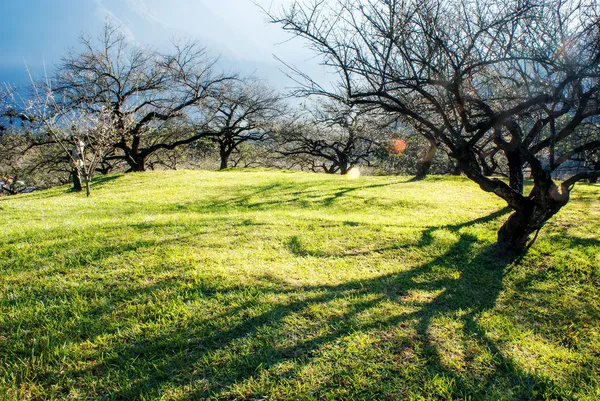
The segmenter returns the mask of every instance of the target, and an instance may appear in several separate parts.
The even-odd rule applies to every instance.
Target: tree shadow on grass
[[[306,246],[298,235],[295,235],[290,238],[286,245],[287,249],[296,256],[303,257],[309,256],[314,257],[328,258],[332,257],[335,258],[353,256],[360,256],[397,250],[412,247],[408,244],[393,244],[389,246],[365,250],[361,251],[353,250],[337,253],[327,252],[323,250],[313,250]],[[488,223],[493,221],[510,213],[512,211],[508,206],[486,216],[475,219],[465,223],[437,226],[431,227],[423,231],[417,245],[423,247],[433,244],[433,232],[444,229],[452,232],[456,232],[465,227]],[[360,223],[344,221],[342,225],[353,227],[360,226]]]
[[[331,196],[330,196],[323,200],[323,205],[328,207],[333,205],[336,201],[345,196],[357,190],[360,190],[385,187],[411,182],[409,181],[394,181],[380,184],[362,185],[352,186],[341,188]]]
[[[91,330],[84,323],[73,330],[96,336],[112,334],[118,329],[109,324],[125,310],[139,323],[156,329],[139,331],[118,339],[105,350],[106,357],[92,368],[70,370],[66,374],[74,377],[117,378],[120,384],[117,390],[101,380],[95,384],[96,391],[106,384],[105,399],[142,399],[169,398],[169,391],[183,389],[179,399],[251,399],[269,396],[269,383],[245,388],[246,383],[259,380],[261,374],[279,375],[282,364],[292,363],[292,378],[284,379],[293,382],[303,367],[326,360],[332,348],[340,348],[344,359],[344,348],[357,333],[364,333],[376,339],[377,352],[415,368],[409,376],[387,360],[380,361],[378,382],[359,389],[364,396],[338,393],[351,379],[369,372],[345,370],[346,378],[325,375],[307,390],[300,386],[294,395],[280,398],[307,399],[330,398],[397,399],[412,395],[402,393],[408,386],[414,395],[436,398],[513,399],[533,399],[551,391],[551,385],[542,377],[521,369],[481,324],[482,315],[494,309],[501,290],[504,270],[515,261],[492,246],[482,245],[462,228],[491,221],[506,214],[507,210],[500,210],[488,216],[461,224],[431,227],[424,231],[417,247],[433,245],[435,230],[450,230],[458,238],[445,252],[428,262],[405,271],[333,285],[293,285],[268,276],[256,282],[223,285],[214,280],[184,283],[170,277],[154,284],[132,288],[101,307],[87,311],[86,320],[107,321],[103,329]],[[164,318],[148,311],[145,305],[155,302],[179,302],[183,308],[196,302],[206,302],[218,298],[227,307],[215,313],[205,313],[156,326]],[[301,256],[330,257],[326,252],[309,255],[288,243],[289,251]],[[453,364],[452,355],[457,350],[462,353],[463,369]],[[482,348],[490,358],[485,364],[473,362]],[[163,290],[176,288],[164,301],[159,297]],[[427,387],[440,380],[445,384],[440,387]],[[451,337],[444,336],[444,330],[456,331]],[[295,320],[303,322],[297,329]],[[227,306],[228,298],[235,302]]]
[[[116,181],[120,179],[125,176],[122,174],[111,174],[113,175],[100,176],[96,176],[92,181],[91,186],[92,190],[98,190],[114,181]]]
[[[301,183],[295,182],[274,182],[264,186],[246,189],[241,193],[236,193],[228,199],[222,200],[208,199],[185,205],[176,205],[173,211],[179,211],[183,208],[198,212],[211,212],[234,209],[261,210],[280,209],[288,207],[313,208],[323,206],[329,207],[334,205],[337,200],[357,190],[365,190],[390,186],[406,183],[406,181],[392,181],[380,184],[362,185],[358,182],[353,186],[330,188],[318,181]]]
[[[271,284],[259,289],[260,297],[207,319],[197,319],[165,334],[154,335],[117,346],[113,353],[114,357],[105,363],[110,366],[126,366],[138,376],[132,375],[130,385],[110,397],[117,399],[155,398],[164,395],[165,388],[191,386],[184,399],[231,399],[231,389],[287,362],[303,366],[310,364],[329,346],[342,343],[357,332],[368,333],[381,337],[380,347],[390,352],[404,353],[408,349],[424,362],[416,376],[404,378],[418,387],[441,378],[448,384],[445,389],[447,398],[467,398],[484,399],[501,391],[504,399],[533,399],[547,384],[544,379],[519,368],[480,324],[481,315],[493,308],[502,289],[502,280],[505,268],[514,262],[514,258],[502,254],[493,246],[481,246],[474,237],[459,230],[473,224],[491,221],[507,213],[504,209],[480,219],[457,225],[430,228],[423,233],[420,246],[430,244],[433,231],[442,228],[455,232],[459,238],[447,251],[429,262],[409,270],[369,279],[351,281],[340,285],[291,286],[267,277]],[[448,362],[448,345],[439,332],[445,328],[439,326],[447,318],[452,318],[462,332],[456,336],[460,348],[465,350],[466,369],[458,369]],[[295,340],[288,341],[281,339],[290,333],[282,332],[290,319],[309,318],[314,309],[333,310],[339,301],[344,303],[345,309],[293,335]],[[336,391],[342,384],[330,378],[312,389],[310,394],[297,393],[297,399],[319,398]],[[487,369],[470,372],[468,364],[478,355],[469,355],[469,348],[486,349],[490,356]],[[395,379],[393,372],[378,385],[367,389],[370,398],[383,398],[389,396]],[[408,343],[400,343],[386,334],[402,327],[411,327],[416,333]],[[411,311],[387,315],[376,312],[382,304],[410,305]],[[259,299],[287,294],[283,301],[265,305]],[[266,396],[259,390],[247,390],[239,399]],[[414,293],[429,293],[428,301],[409,300]],[[444,397],[435,389],[423,390],[425,396]],[[363,313],[373,313],[378,317],[370,320],[357,319]],[[244,285],[228,291],[247,291]],[[198,288],[205,294],[208,288]]]

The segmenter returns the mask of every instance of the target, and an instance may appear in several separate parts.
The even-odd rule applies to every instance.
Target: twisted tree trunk
[[[507,249],[520,253],[528,247],[531,235],[538,232],[545,224],[548,220],[558,212],[566,202],[558,201],[549,196],[541,196],[540,198],[528,201],[526,206],[516,210],[501,227],[498,232],[498,244]],[[535,240],[535,238],[531,242]]]
[[[534,166],[534,187],[528,197],[524,197],[522,193],[496,178],[491,179],[484,176],[478,163],[475,154],[467,149],[463,149],[456,153],[458,164],[468,177],[479,185],[485,192],[492,192],[506,201],[514,211],[498,231],[498,244],[509,251],[522,254],[535,239],[530,241],[530,236],[540,230],[548,220],[558,212],[568,202],[570,187],[584,176],[576,176],[564,182],[560,188],[554,183],[549,173],[540,166]]]
[[[146,171],[146,162],[145,157],[139,156],[135,157],[127,160],[130,167],[129,171],[132,172],[142,172]]]

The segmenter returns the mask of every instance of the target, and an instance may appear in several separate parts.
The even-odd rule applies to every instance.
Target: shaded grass
[[[510,260],[493,246],[497,229],[508,213],[501,202],[462,178],[436,178],[414,183],[405,178],[365,177],[355,181],[315,174],[229,171],[225,172],[166,172],[111,176],[97,182],[89,199],[61,188],[1,201],[3,219],[0,243],[0,395],[7,399],[407,399],[594,399],[598,398],[600,231],[600,189],[592,184],[578,187],[573,200],[542,232],[534,248],[521,261]]]

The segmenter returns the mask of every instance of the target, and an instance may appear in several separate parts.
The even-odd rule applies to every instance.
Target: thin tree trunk
[[[86,177],[85,181],[86,195],[88,197],[89,197],[91,192],[90,187],[90,181],[89,177]]]
[[[594,163],[594,171],[600,171],[600,161],[598,161]],[[600,181],[600,178],[589,178],[588,181],[590,183],[596,183]]]
[[[494,172],[493,160],[493,156],[491,157],[492,161],[492,167],[491,165],[487,163],[486,158],[485,152],[481,151],[483,152],[478,152],[477,155],[479,162],[482,168],[482,172],[484,176],[489,177],[493,176]]]

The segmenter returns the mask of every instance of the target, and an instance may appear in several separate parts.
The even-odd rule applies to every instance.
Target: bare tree
[[[252,78],[229,82],[221,86],[219,93],[207,98],[199,106],[200,113],[206,117],[200,121],[196,130],[196,135],[210,139],[219,147],[220,169],[224,169],[228,167],[232,153],[239,150],[240,144],[264,141],[273,131],[273,127],[276,121],[285,111],[283,100],[273,89],[269,88],[259,81]]]
[[[32,94],[30,98],[14,98],[13,104],[19,104],[23,113],[31,123],[29,128],[30,132],[37,131],[37,140],[30,143],[28,150],[35,146],[52,145],[62,150],[64,158],[69,162],[71,169],[71,175],[75,191],[81,191],[85,182],[86,195],[90,196],[90,183],[100,164],[112,151],[115,143],[120,137],[121,132],[118,130],[114,115],[110,110],[98,108],[92,111],[66,107],[64,103],[59,102],[49,80],[41,83],[32,83]],[[120,124],[126,130],[134,122],[121,119]]]
[[[15,194],[32,190],[31,184],[45,186],[50,182],[55,183],[62,181],[49,178],[44,172],[49,167],[53,168],[64,164],[64,160],[60,160],[52,145],[55,141],[44,139],[36,129],[39,121],[29,113],[25,104],[14,87],[6,86],[0,88],[0,173],[2,184],[2,192],[8,194]]]
[[[9,117],[10,113],[9,112],[10,108],[8,104],[10,97],[10,88],[4,87],[0,87],[0,136],[4,132],[8,130],[10,123]]]
[[[578,127],[600,114],[600,57],[598,25],[598,5],[595,0],[548,2],[517,0],[498,2],[489,0],[461,1],[372,0],[367,2],[355,0],[306,3],[297,2],[272,19],[285,29],[309,41],[314,50],[323,56],[324,64],[338,71],[343,94],[332,93],[305,75],[300,76],[306,82],[302,91],[346,99],[355,104],[375,105],[424,127],[437,142],[446,146],[464,173],[484,190],[494,193],[506,201],[514,212],[498,232],[499,243],[520,252],[530,246],[529,236],[536,232],[568,202],[571,188],[577,181],[598,176],[598,171],[581,172],[558,184],[552,180],[551,172],[578,150],[597,148],[594,138],[568,150],[559,146],[572,138]],[[506,156],[511,184],[485,175],[476,151],[486,146]],[[522,194],[522,178],[525,165],[530,169],[535,184],[527,196]]]
[[[23,163],[23,150],[26,146],[25,138],[17,134],[7,125],[1,125],[6,128],[0,131],[0,194],[4,194],[13,195],[17,194],[27,187],[23,184],[21,185],[23,179],[22,174],[24,172]]]
[[[279,153],[292,159],[293,163],[314,171],[323,171],[329,174],[346,174],[351,168],[361,164],[370,165],[372,155],[388,138],[385,129],[390,127],[391,122],[380,115],[375,115],[367,110],[361,110],[357,107],[348,107],[338,102],[329,101],[317,103],[308,107],[292,120],[281,127],[277,137],[279,144]]]
[[[81,41],[85,51],[78,53],[72,53],[63,59],[59,67],[54,89],[64,107],[91,114],[107,114],[119,132],[119,140],[113,145],[120,153],[110,156],[111,160],[126,160],[130,171],[144,171],[148,157],[159,150],[172,150],[179,146],[191,143],[201,138],[203,133],[190,132],[182,136],[156,136],[162,123],[189,116],[192,106],[199,104],[209,97],[222,92],[222,85],[235,79],[235,75],[215,72],[217,59],[211,58],[205,49],[194,42],[174,45],[174,52],[167,54],[161,54],[151,49],[131,45],[117,27],[107,25],[97,45],[85,37]]]

